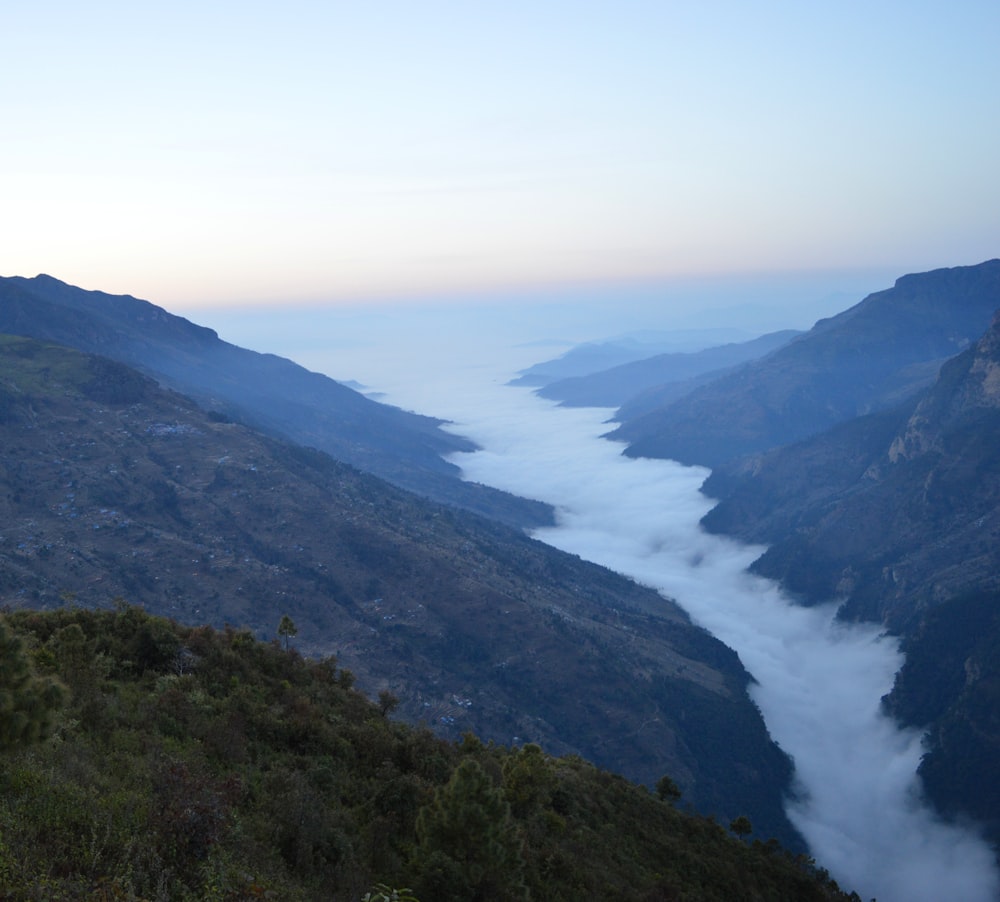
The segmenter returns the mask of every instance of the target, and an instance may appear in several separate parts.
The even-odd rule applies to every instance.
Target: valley
[[[813,850],[841,883],[885,899],[993,898],[996,886],[992,851],[976,834],[942,824],[932,809],[911,804],[920,787],[917,772],[923,750],[920,730],[900,730],[879,704],[903,659],[897,642],[877,624],[846,625],[836,620],[836,605],[810,609],[798,606],[773,583],[745,573],[764,548],[759,545],[742,545],[703,533],[698,523],[716,504],[699,490],[708,470],[621,455],[622,445],[601,439],[612,411],[558,407],[523,388],[509,388],[502,369],[491,376],[469,369],[449,370],[443,348],[432,358],[387,368],[381,383],[369,372],[364,375],[399,404],[453,419],[455,429],[473,438],[482,450],[453,457],[467,477],[548,502],[556,509],[557,526],[534,532],[542,540],[608,566],[677,599],[694,619],[736,650],[754,678],[750,691],[775,739],[796,763],[796,791],[788,810]],[[424,374],[418,385],[406,376],[417,368]],[[491,359],[484,351],[475,360]]]
[[[554,754],[576,753],[648,785],[669,773],[696,809],[728,818],[750,810],[763,833],[796,848],[801,842],[780,806],[791,768],[744,691],[749,677],[735,654],[691,621],[679,607],[616,573],[556,551],[502,524],[426,501],[317,452],[279,441],[204,410],[121,364],[25,339],[6,338],[2,346],[3,467],[0,471],[0,593],[11,609],[110,608],[122,601],[183,623],[245,628],[262,640],[274,638],[282,616],[289,615],[299,628],[295,644],[302,653],[335,656],[372,698],[385,691],[394,696],[397,715],[455,740],[468,730],[497,743],[538,742]],[[697,733],[684,724],[691,711],[699,711]]]
[[[649,786],[670,773],[693,808],[725,818],[750,812],[755,831],[811,848],[843,883],[888,899],[992,899],[997,894],[995,805],[978,787],[995,785],[995,677],[994,405],[997,342],[986,312],[998,304],[996,260],[978,266],[909,276],[800,336],[775,333],[768,345],[731,349],[745,360],[717,371],[707,350],[700,375],[680,359],[630,363],[532,389],[507,385],[542,352],[476,331],[474,316],[440,337],[422,333],[419,315],[396,332],[407,341],[372,352],[370,334],[351,352],[311,356],[312,373],[272,355],[253,355],[141,301],[75,290],[49,279],[3,281],[0,318],[36,337],[111,347],[120,363],[14,337],[3,343],[4,531],[0,548],[0,590],[11,609],[106,608],[133,602],[182,622],[235,626],[272,639],[281,617],[293,617],[302,653],[336,656],[371,697],[379,694],[402,718],[457,740],[467,729],[499,743],[539,742],[550,754],[581,754]],[[295,378],[271,391],[270,411],[304,378],[356,411],[373,402],[327,377],[362,385],[393,403],[394,440],[373,450],[382,404],[354,422],[351,465],[287,440],[309,437],[310,414],[279,422],[250,393],[220,403],[216,389],[265,363]],[[151,309],[160,364],[131,370]],[[170,392],[201,371],[199,405]],[[385,484],[401,451],[410,475]],[[197,343],[213,349],[211,375],[198,362]],[[941,820],[941,815],[978,821],[972,830]],[[912,803],[926,789],[933,808]]]

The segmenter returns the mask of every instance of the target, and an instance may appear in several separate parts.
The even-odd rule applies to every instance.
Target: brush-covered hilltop
[[[308,655],[334,655],[371,697],[388,692],[400,717],[456,739],[468,730],[501,744],[537,742],[552,754],[574,753],[650,786],[669,773],[694,808],[723,820],[747,814],[760,837],[799,843],[781,808],[791,769],[746,693],[749,677],[733,652],[692,623],[674,603],[618,575],[530,539],[519,530],[407,493],[324,454],[272,438],[200,407],[121,363],[21,337],[0,340],[0,513],[0,600],[10,608],[48,610],[63,607],[108,608],[123,601],[186,624],[228,625],[270,639],[286,615],[298,629],[293,645]]]
[[[740,816],[722,824],[687,812],[670,779],[651,791],[575,757],[553,757],[531,743],[515,749],[484,743],[469,733],[457,744],[389,719],[390,701],[375,705],[352,687],[353,676],[331,659],[308,659],[276,642],[260,643],[244,630],[183,627],[125,604],[114,610],[21,611],[0,617],[0,664],[18,683],[0,714],[0,895],[9,900],[66,899],[286,900],[290,902],[440,902],[450,899],[655,902],[666,900],[789,899],[821,902],[851,899],[805,858],[746,836],[752,825]],[[11,710],[32,714],[17,720]]]

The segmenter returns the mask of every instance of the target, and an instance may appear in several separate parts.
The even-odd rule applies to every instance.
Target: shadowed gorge
[[[1000,223],[1000,2],[936,3],[495,3],[8,2],[3,12],[0,262],[0,902],[791,902],[1000,902]]]
[[[791,843],[805,841],[837,878],[883,898],[994,898],[997,883],[990,849],[973,828],[941,822],[917,797],[923,787],[941,814],[967,816],[994,832],[991,795],[975,786],[994,782],[995,634],[992,540],[996,329],[944,364],[933,387],[864,417],[849,417],[811,439],[717,467],[705,489],[724,500],[704,521],[712,530],[771,545],[752,569],[780,580],[802,602],[847,597],[837,622],[834,605],[802,606],[745,569],[763,549],[731,542],[697,528],[711,504],[699,490],[705,470],[628,456],[603,438],[605,410],[553,405],[505,382],[512,369],[511,348],[486,335],[452,348],[460,322],[428,344],[434,322],[416,323],[401,322],[377,361],[363,361],[365,343],[355,341],[356,357],[335,361],[400,404],[471,438],[451,460],[467,478],[552,505],[557,523],[534,533],[551,548],[495,521],[421,499],[321,453],[258,433],[216,409],[208,412],[121,363],[15,337],[4,338],[0,418],[5,446],[3,493],[7,526],[0,537],[0,592],[13,609],[110,608],[130,601],[188,624],[225,625],[319,658],[332,653],[383,709],[453,740],[468,730],[499,744],[539,743],[549,754],[579,754],[651,787],[667,773],[696,810]],[[495,788],[476,771],[456,767],[449,795],[475,797],[496,814]],[[442,796],[415,826],[418,858],[427,859],[451,803]],[[909,285],[955,285],[934,272],[897,281]],[[920,733],[899,726],[930,727],[928,752],[920,769]],[[458,879],[444,863],[422,886]],[[805,339],[801,336],[747,367],[763,365]],[[930,362],[892,375],[897,387]],[[507,870],[500,854],[486,871]],[[829,373],[851,374],[843,359]]]
[[[996,726],[997,676],[994,663],[1000,643],[998,612],[1000,557],[1000,319],[996,319],[976,345],[944,364],[937,382],[919,398],[902,407],[849,422],[808,441],[720,469],[707,480],[704,490],[723,499],[703,520],[709,528],[771,545],[752,569],[781,580],[807,602],[840,598],[842,618],[876,620],[903,636],[907,658],[887,705],[905,723],[931,729],[928,753],[921,767],[929,793],[943,811],[973,815],[988,827],[995,842],[1000,838],[993,787],[1000,785],[1000,733]]]

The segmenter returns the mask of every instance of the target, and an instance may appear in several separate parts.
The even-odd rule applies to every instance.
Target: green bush
[[[117,611],[17,612],[0,621],[0,669],[10,736],[0,753],[0,882],[8,899],[345,900],[522,900],[797,899],[846,899],[806,862],[793,860],[774,844],[742,843],[712,822],[682,812],[647,790],[574,757],[552,758],[536,745],[507,750],[468,736],[458,745],[387,719],[330,660],[308,660],[276,643],[260,644],[244,632],[182,627],[120,604]]]

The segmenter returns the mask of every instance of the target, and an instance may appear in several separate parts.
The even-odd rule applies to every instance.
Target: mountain
[[[693,352],[661,354],[590,374],[551,382],[539,389],[537,393],[543,397],[559,401],[566,406],[619,407],[641,395],[634,403],[655,406],[662,390],[673,391],[677,385],[688,387],[692,379],[709,376],[718,377],[722,371],[762,356],[787,343],[799,333],[792,329],[768,334],[750,341],[716,346]]]
[[[738,817],[729,828],[685,811],[667,780],[653,793],[576,757],[551,757],[534,744],[513,749],[484,743],[470,733],[458,744],[391,720],[392,699],[373,704],[351,687],[351,675],[331,660],[306,659],[276,643],[259,644],[243,631],[179,626],[124,604],[114,611],[17,612],[0,617],[0,666],[23,677],[19,697],[44,689],[49,706],[60,699],[47,740],[3,745],[0,868],[4,900],[254,900],[333,902],[472,899],[629,902],[674,899],[725,900],[740,899],[853,900],[802,855],[794,857],[773,843],[741,838],[753,825]]]
[[[628,363],[667,353],[692,352],[724,343],[746,340],[749,336],[739,329],[676,330],[667,332],[641,332],[606,341],[588,342],[574,347],[558,358],[530,366],[511,382],[512,385],[543,386],[559,380],[592,374]]]
[[[339,383],[275,355],[257,353],[222,341],[213,330],[196,325],[143,300],[75,288],[44,274],[31,279],[19,277],[0,278],[0,331],[53,342],[117,360],[149,374],[160,382],[197,400],[201,405],[275,435],[317,449],[419,494],[519,525],[534,526],[552,523],[552,513],[546,506],[487,487],[462,482],[458,468],[442,459],[443,454],[474,449],[470,442],[440,430],[441,421],[382,405]]]
[[[770,738],[746,691],[749,677],[734,653],[691,622],[676,604],[612,572],[532,540],[519,529],[422,499],[318,452],[274,439],[198,406],[119,362],[19,337],[4,337],[0,350],[0,603],[14,609],[103,608],[119,599],[186,624],[230,625],[269,639],[285,614],[297,625],[296,648],[311,655],[335,655],[370,695],[386,690],[397,696],[399,715],[455,739],[468,730],[501,743],[537,741],[554,754],[575,753],[649,785],[669,773],[698,810],[728,818],[747,813],[760,831],[793,846],[800,842],[781,810],[791,765]]]
[[[903,723],[929,729],[928,752],[920,768],[928,793],[941,810],[949,814],[976,817],[1000,843],[1000,590],[1000,314],[977,343],[945,364],[934,386],[906,405],[853,420],[811,439],[717,469],[706,482],[704,491],[723,500],[703,519],[706,528],[770,546],[752,569],[781,581],[806,602],[842,598],[841,617],[879,621],[902,638],[906,661],[885,703]]]
[[[714,467],[728,460],[806,438],[854,417],[894,406],[933,382],[942,363],[982,336],[1000,302],[1000,259],[985,263],[900,277],[892,288],[871,295],[845,312],[817,323],[810,331],[760,360],[745,365],[663,407],[623,422],[609,437],[629,443],[627,455],[667,458]]]

